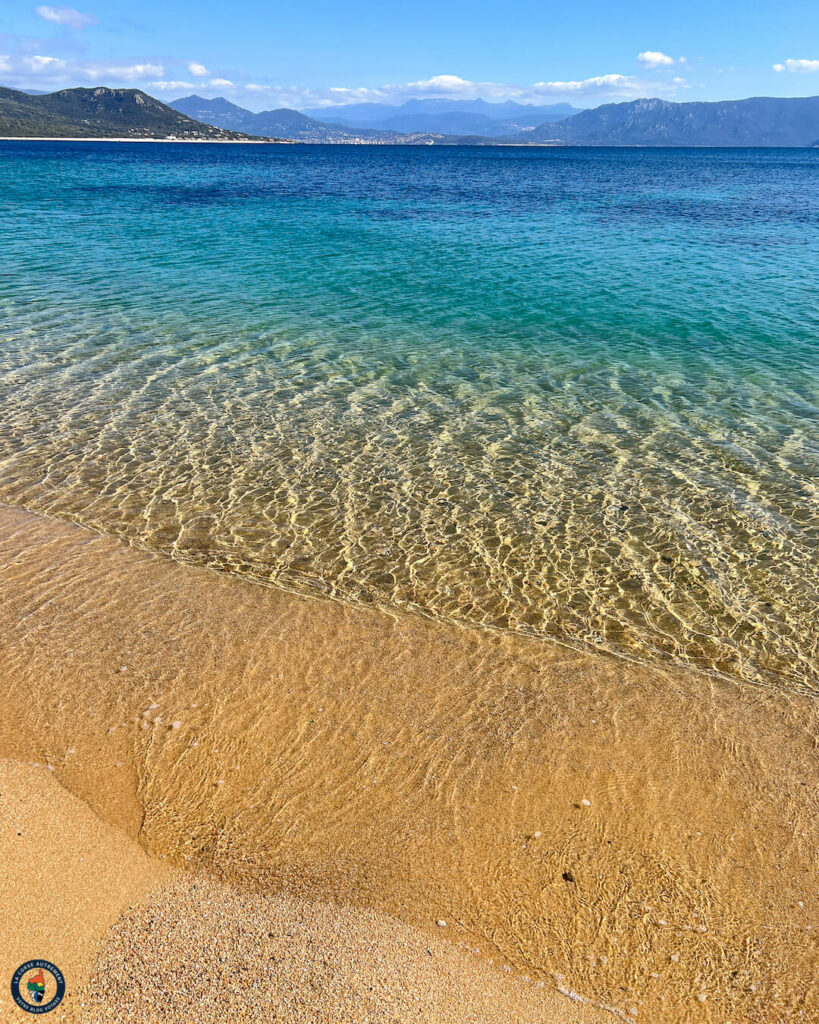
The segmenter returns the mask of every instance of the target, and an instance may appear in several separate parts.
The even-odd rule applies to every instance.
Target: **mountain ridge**
[[[195,121],[138,89],[115,89],[100,86],[92,88],[79,88],[34,95],[0,86],[0,137],[19,138],[28,137],[170,139],[194,141],[248,141],[247,135]]]
[[[339,120],[323,122],[287,108],[254,114],[221,97],[211,100],[194,96],[171,102],[171,106],[208,123],[264,135],[274,132],[300,141],[454,145],[505,145],[705,147],[814,147],[819,139],[819,97],[795,98],[753,97],[744,100],[676,102],[649,97],[585,109],[561,120],[551,120],[499,135],[487,129],[487,121],[497,126],[505,123],[481,113],[485,108],[498,107],[514,116],[521,103],[490,104],[484,101],[411,101],[390,109],[409,112],[381,122],[380,129],[355,127]],[[456,110],[457,120],[448,122],[449,111],[438,109],[463,102],[470,108],[468,112]],[[384,104],[350,104],[373,118]],[[325,115],[339,118],[342,106]],[[433,106],[439,113],[426,114]]]
[[[383,130],[414,131],[420,130],[446,134],[465,135],[473,134],[498,137],[553,121],[560,121],[580,111],[567,103],[531,105],[508,101],[494,103],[483,100],[413,99],[398,105],[371,103],[350,104],[328,108],[305,109],[304,113],[330,124],[338,124],[358,128],[378,128]]]
[[[741,100],[675,102],[654,98],[644,98],[620,103],[606,104],[584,111],[556,124],[546,124],[506,141],[592,146],[731,147],[811,147],[819,135],[819,96],[802,98],[752,97]]]
[[[559,121],[551,120],[500,136],[494,134],[498,125],[515,123],[487,117],[483,109],[497,107],[517,118],[518,103],[489,104],[484,101],[410,101],[395,110],[406,110],[387,127],[373,128],[352,127],[339,122],[324,122],[287,107],[254,113],[222,97],[207,99],[194,94],[166,104],[137,89],[112,89],[100,86],[36,94],[0,87],[0,137],[176,139],[182,141],[294,141],[318,143],[441,145],[513,145],[677,147],[779,147],[816,148],[819,144],[819,97],[752,97],[742,100],[674,102],[657,98],[644,98],[585,109]],[[450,111],[439,108],[463,102],[448,122]],[[349,105],[368,108],[371,115],[378,104]],[[431,131],[434,125],[452,128],[447,131]],[[556,115],[561,105],[549,108]]]
[[[335,123],[325,123],[290,108],[280,108],[254,113],[221,97],[209,99],[193,94],[168,102],[171,108],[203,122],[227,129],[237,130],[260,136],[281,135],[295,141],[321,143],[421,144],[438,141],[440,135],[422,130],[407,132],[391,130],[352,128]]]

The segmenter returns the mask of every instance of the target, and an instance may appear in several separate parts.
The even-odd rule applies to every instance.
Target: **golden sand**
[[[344,909],[287,896],[247,896],[203,878],[191,878],[146,855],[140,846],[97,818],[89,808],[61,787],[45,767],[0,759],[0,852],[4,866],[0,882],[0,971],[7,980],[19,964],[36,955],[56,963],[67,978],[67,996],[51,1019],[98,1024],[189,1024],[194,1006],[197,1024],[269,1020],[307,1024],[382,1021],[500,1024],[548,1020],[554,1024],[599,1024],[615,1019],[529,982],[507,976],[437,936],[432,938],[376,911]],[[24,1020],[5,987],[0,992],[0,1020]]]
[[[116,829],[98,819],[86,805],[61,787],[45,767],[0,759],[0,979],[0,1020],[26,1019],[12,1004],[8,983],[19,964],[33,958],[48,959],[62,970],[72,997],[77,982],[94,956],[96,946],[121,913],[170,875],[170,869],[148,857],[143,849]]]
[[[106,822],[126,832],[154,856],[231,884],[234,900],[307,899],[396,918],[414,931],[480,951],[471,956],[616,1008],[627,1017],[652,1023],[813,1021],[819,1017],[817,930],[817,707],[810,699],[581,654],[550,643],[303,598],[161,559],[75,527],[12,510],[0,512],[0,686],[7,713],[0,722],[0,755],[52,766],[54,777]],[[144,917],[117,924],[111,970],[146,943]],[[189,913],[189,897],[175,892],[161,914]],[[205,913],[200,926],[206,936],[217,920]]]

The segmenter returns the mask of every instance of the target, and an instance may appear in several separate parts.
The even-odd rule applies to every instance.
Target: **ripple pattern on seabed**
[[[180,559],[288,587],[559,639],[645,659],[668,659],[712,671],[810,688],[815,686],[817,591],[816,315],[803,265],[819,266],[814,220],[795,201],[819,165],[766,156],[690,158],[701,170],[681,180],[680,157],[639,154],[577,157],[570,177],[561,157],[451,156],[305,153],[292,158],[237,154],[231,148],[190,158],[148,154],[7,160],[8,174],[29,174],[3,201],[13,267],[0,309],[0,500],[68,518]],[[748,183],[756,182],[759,217],[747,217]],[[52,239],[51,251],[33,246],[38,230]]]

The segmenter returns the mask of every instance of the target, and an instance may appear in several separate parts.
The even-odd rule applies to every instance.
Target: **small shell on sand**
[[[591,801],[585,798],[581,800],[581,805],[586,807],[590,807],[591,805]]]
[[[443,928],[447,926],[447,924],[446,920],[442,919],[437,919],[436,924],[439,928]]]

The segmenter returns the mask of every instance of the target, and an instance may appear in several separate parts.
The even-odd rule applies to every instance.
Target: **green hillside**
[[[200,123],[136,89],[82,88],[67,89],[48,94],[35,95],[0,87],[0,137],[67,137],[156,139],[205,140],[247,140],[249,135]]]

